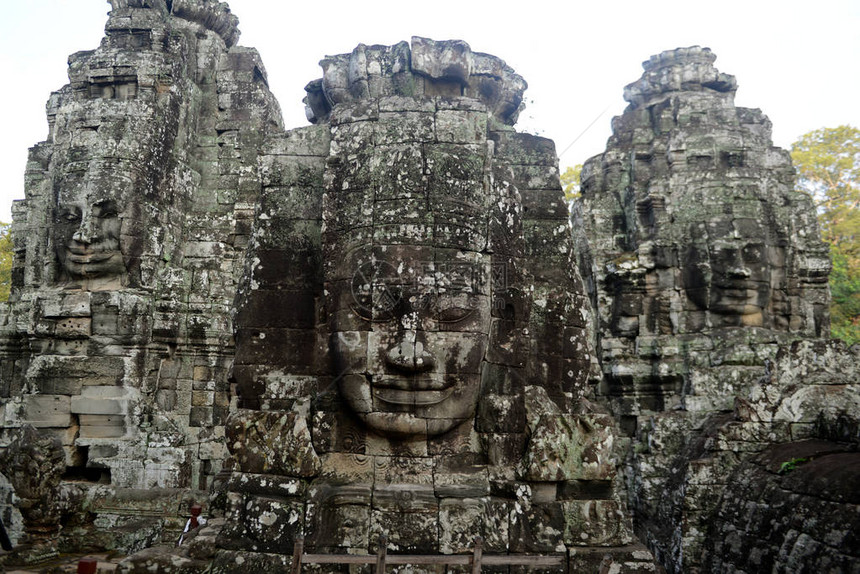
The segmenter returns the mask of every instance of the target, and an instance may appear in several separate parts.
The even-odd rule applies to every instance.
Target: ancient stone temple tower
[[[788,152],[772,145],[769,120],[759,110],[735,107],[736,79],[714,68],[715,55],[707,48],[691,47],[664,52],[643,63],[643,77],[625,88],[626,111],[613,120],[613,132],[605,152],[584,163],[581,197],[573,212],[579,266],[596,311],[599,354],[603,372],[600,394],[633,442],[626,469],[638,531],[670,571],[696,571],[704,562],[719,566],[726,548],[718,543],[731,528],[745,529],[739,522],[719,532],[717,506],[738,504],[758,488],[733,477],[732,470],[740,461],[772,445],[813,438],[857,443],[854,431],[832,432],[845,419],[851,429],[858,419],[856,373],[850,366],[844,374],[834,365],[851,363],[856,352],[820,338],[829,336],[828,252],[818,232],[811,198],[794,190],[794,174]],[[794,549],[782,531],[771,540],[735,544],[760,557],[807,552],[806,568],[824,567],[812,551]],[[811,360],[820,362],[816,377],[803,378]],[[803,534],[818,541],[827,537],[813,528]],[[771,503],[752,499],[747,507],[765,508]],[[740,567],[740,557],[726,561]],[[752,561],[742,568],[758,568]]]
[[[376,548],[378,534],[387,534],[391,552],[444,554],[468,552],[476,535],[482,535],[487,553],[561,553],[574,569],[593,568],[608,554],[635,563],[625,508],[615,488],[611,420],[586,400],[592,355],[587,336],[588,306],[575,268],[553,142],[513,131],[526,83],[498,58],[474,52],[464,42],[417,39],[392,46],[359,46],[351,53],[323,59],[323,78],[307,85],[308,115],[315,124],[271,139],[261,160],[263,187],[236,316],[237,344],[234,371],[240,409],[230,416],[226,439],[235,463],[226,482],[227,520],[219,535],[215,569],[227,571],[241,563],[283,568],[296,536],[303,533],[308,550],[325,553],[365,553]]]
[[[815,337],[829,334],[827,277],[830,269],[826,246],[820,240],[811,199],[793,189],[793,170],[788,153],[772,145],[769,121],[759,110],[735,107],[736,80],[712,67],[715,56],[707,49],[695,47],[665,52],[644,63],[644,76],[625,88],[624,97],[630,104],[622,116],[615,119],[606,152],[589,160],[583,169],[583,199],[578,208],[577,231],[584,239],[580,265],[600,316],[601,346],[619,413],[635,416],[639,409],[666,410],[681,404],[690,394],[681,381],[690,353],[707,358],[715,350],[710,332],[743,333],[750,343],[773,343],[776,337]],[[723,391],[689,381],[698,390],[716,396]],[[689,404],[698,411],[709,406]]]
[[[120,574],[278,572],[289,569],[297,540],[312,557],[365,559],[380,552],[445,561],[458,554],[460,566],[394,567],[394,572],[453,572],[468,562],[479,536],[491,572],[656,572],[655,554],[668,571],[856,571],[860,464],[860,349],[828,340],[828,261],[809,198],[793,191],[790,159],[770,142],[769,121],[760,111],[734,107],[735,78],[716,71],[708,49],[684,48],[654,56],[625,94],[630,106],[615,123],[607,151],[587,162],[571,231],[553,141],[514,130],[527,84],[503,61],[460,42],[416,38],[392,46],[366,45],[322,60],[322,78],[306,85],[309,126],[285,131],[259,54],[237,45],[237,21],[225,4],[209,0],[112,0],[105,38],[97,49],[70,56],[69,84],[50,96],[47,140],[30,149],[24,199],[14,205],[13,295],[0,309],[0,518],[15,548],[0,553],[0,567],[39,563],[62,552],[118,551]],[[178,538],[193,502],[202,503],[209,523]],[[366,565],[305,564],[313,572],[367,571]]]
[[[246,570],[283,568],[299,535],[308,550],[325,553],[367,553],[386,533],[390,552],[467,553],[480,535],[489,554],[555,554],[564,568],[593,570],[612,561],[653,569],[648,552],[635,544],[615,476],[612,418],[588,400],[594,355],[587,332],[591,312],[576,268],[553,142],[513,130],[526,83],[498,57],[472,52],[465,42],[417,39],[392,46],[358,46],[352,53],[323,59],[323,78],[307,85],[308,127],[285,132],[257,53],[237,46],[237,22],[224,4],[202,0],[114,0],[101,47],[70,57],[70,83],[48,101],[49,139],[30,150],[25,199],[15,204],[15,284],[2,320],[1,486],[4,519],[18,548],[15,559],[33,562],[62,549],[107,548],[130,553],[157,541],[172,541],[191,500],[211,502],[209,534],[182,548],[186,556],[146,555],[128,568]]]
[[[206,488],[227,454],[222,435],[230,400],[227,372],[232,361],[231,310],[260,186],[256,160],[267,132],[282,129],[279,108],[267,88],[265,71],[255,51],[236,47],[237,21],[224,6],[210,2],[114,0],[101,46],[69,57],[69,84],[53,94],[48,103],[49,138],[31,149],[27,166],[25,199],[13,205],[15,250],[13,295],[3,317],[0,422],[6,440],[25,424],[58,438],[64,452],[65,499],[83,500],[80,509],[103,516],[105,526],[124,527],[130,520],[123,509],[136,508],[136,528],[102,529],[105,544],[145,544],[146,540],[115,542],[114,536],[151,537],[167,516],[174,516],[185,492]],[[16,514],[5,512],[4,523],[20,525]],[[49,504],[60,491],[43,492]],[[142,501],[135,491],[148,491],[152,495]]]

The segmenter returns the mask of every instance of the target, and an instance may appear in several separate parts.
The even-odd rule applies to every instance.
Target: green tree
[[[4,302],[8,300],[10,294],[11,282],[11,275],[13,255],[13,251],[11,233],[11,224],[0,222],[0,302]]]
[[[579,197],[580,191],[581,172],[583,167],[581,163],[572,167],[568,166],[564,172],[560,176],[562,186],[565,194],[565,198],[569,204]]]
[[[832,297],[831,316],[833,336],[851,343],[860,342],[860,129],[845,125],[834,128],[822,128],[803,135],[792,147],[791,156],[798,171],[797,188],[812,195],[818,209],[818,217],[823,239],[829,244],[833,266],[830,283]]]

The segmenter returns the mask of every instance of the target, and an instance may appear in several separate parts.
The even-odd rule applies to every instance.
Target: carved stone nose
[[[425,350],[422,342],[418,341],[402,340],[387,351],[386,356],[386,360],[388,364],[402,371],[413,373],[423,372],[432,369],[435,365],[435,359],[429,351]]]
[[[97,227],[89,216],[85,215],[82,219],[80,225],[73,235],[74,240],[81,243],[93,243],[97,238],[98,233],[97,231]]]

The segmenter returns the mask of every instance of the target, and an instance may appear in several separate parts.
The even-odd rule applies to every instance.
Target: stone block
[[[287,554],[269,553],[250,553],[239,550],[219,550],[211,564],[211,574],[231,574],[238,571],[253,572],[281,572],[289,570],[291,566],[291,556]],[[225,548],[221,544],[219,539],[219,548]]]
[[[348,504],[344,503],[336,504],[332,502],[314,503],[308,506],[309,513],[308,532],[305,542],[310,546],[320,549],[351,548],[368,548],[370,541],[369,537],[371,509],[369,505],[357,504]]]
[[[622,546],[631,542],[632,538],[630,519],[623,505],[613,500],[578,500],[562,502],[562,506],[564,514],[564,543],[571,546]]]
[[[218,545],[222,548],[260,551],[265,552],[283,552],[287,549],[292,549],[295,538],[302,530],[304,523],[304,504],[300,502],[285,501],[259,496],[247,495],[241,498],[241,507],[233,509],[232,514],[228,516],[227,524],[219,535]]]
[[[448,143],[483,143],[487,137],[487,113],[449,110],[438,110],[435,116],[435,129],[437,141]]]
[[[80,439],[97,439],[120,438],[124,437],[126,433],[125,427],[111,424],[105,425],[99,425],[89,424],[80,426]]]
[[[512,509],[510,519],[510,552],[518,552],[557,553],[566,551],[562,535],[564,528],[564,513],[562,503],[533,504],[525,507],[518,506]]]
[[[209,406],[192,406],[191,409],[189,419],[189,425],[195,427],[208,427],[212,425],[214,413],[213,407]]]
[[[213,391],[192,391],[192,407],[207,406],[213,406],[214,402],[215,392]]]
[[[661,572],[662,568],[657,565],[650,552],[642,543],[624,546],[606,547],[589,547],[571,548],[568,565],[570,572],[596,572],[601,571],[616,572],[620,574],[635,573]]]
[[[33,303],[40,308],[44,317],[51,318],[86,317],[90,315],[90,292],[73,292],[71,293],[61,293],[55,297],[39,299]]]
[[[79,394],[83,386],[113,386],[121,383],[125,375],[125,360],[121,357],[108,357],[70,356],[43,354],[34,358],[27,370],[27,377],[37,382],[42,392],[48,394]],[[54,389],[57,393],[49,393]]]
[[[421,554],[425,553],[434,554],[439,552],[439,540],[438,536],[439,522],[439,515],[437,509],[426,512],[392,512],[373,509],[371,513],[371,521],[369,535],[371,552],[375,552],[379,536],[385,533],[388,537],[389,551],[395,549],[399,552]]]
[[[476,427],[479,432],[515,433],[524,432],[525,428],[525,413],[524,398],[522,393],[503,395],[486,393],[478,404]]]
[[[37,428],[50,427],[68,427],[72,424],[71,411],[71,400],[69,396],[61,395],[26,395],[22,401],[21,422],[25,422]]]
[[[280,474],[288,476],[312,476],[319,472],[320,462],[313,448],[306,419],[293,412],[288,413],[239,411],[232,415],[227,422],[225,430],[228,448],[241,469],[246,472]]]
[[[455,80],[463,84],[467,82],[472,71],[473,59],[471,50],[468,44],[460,40],[442,41],[436,41],[416,36],[412,38],[412,67],[415,72],[436,79],[448,79]]]
[[[125,400],[110,398],[99,399],[91,397],[84,397],[78,396],[76,397],[71,397],[71,412],[78,414],[90,414],[117,415],[123,413],[125,406]]]
[[[91,326],[92,322],[91,318],[87,317],[67,317],[59,319],[55,322],[53,332],[54,336],[62,338],[85,338],[90,336],[92,330]]]

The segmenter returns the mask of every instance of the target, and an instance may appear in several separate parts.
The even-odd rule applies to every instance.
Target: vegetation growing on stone
[[[796,468],[800,464],[807,462],[808,459],[800,457],[792,458],[791,460],[783,462],[780,466],[779,473],[782,474],[786,474],[790,472]]]

